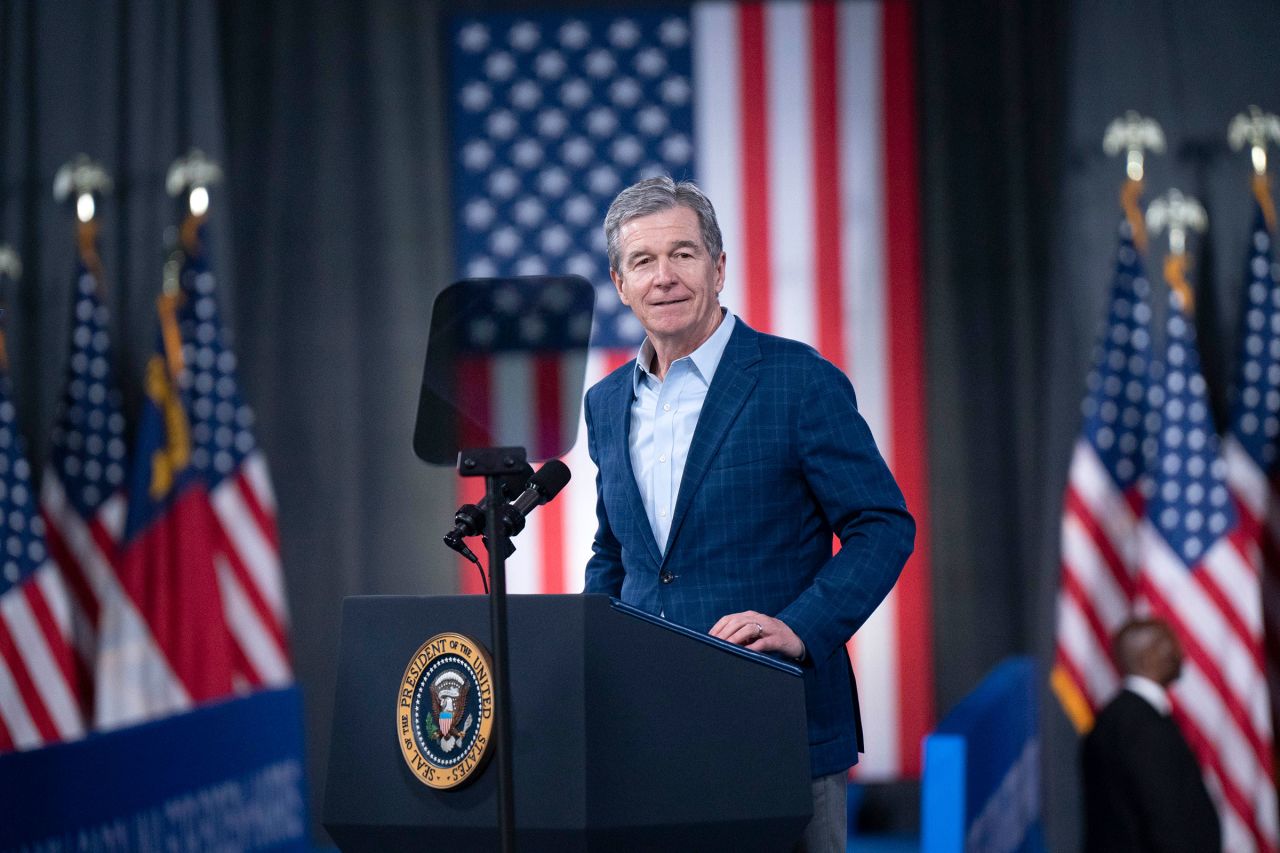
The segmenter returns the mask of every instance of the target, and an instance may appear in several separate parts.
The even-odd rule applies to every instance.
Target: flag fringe
[[[1094,726],[1094,714],[1089,703],[1065,669],[1058,665],[1053,668],[1050,678],[1050,684],[1068,718],[1078,732],[1083,735]]]

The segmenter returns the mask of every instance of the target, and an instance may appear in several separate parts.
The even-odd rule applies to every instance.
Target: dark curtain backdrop
[[[932,522],[936,546],[932,566],[937,697],[940,714],[955,706],[1004,656],[1035,653],[1045,678],[1052,647],[1058,508],[1084,368],[1054,368],[1054,349],[1083,354],[1089,346],[1093,318],[1070,319],[1083,295],[1103,292],[1107,283],[1102,274],[1056,285],[1052,235],[1060,224],[1067,110],[1066,99],[1071,7],[1062,1],[1031,4],[996,0],[971,4],[925,3],[920,6],[921,138]],[[1073,850],[1077,844],[1074,738],[1044,690],[1044,794],[1049,850]],[[1108,253],[1106,241],[1079,250]]]
[[[255,398],[279,495],[283,557],[289,579],[298,675],[305,692],[314,814],[319,814],[327,754],[342,597],[361,594],[434,594],[456,592],[456,563],[440,541],[454,510],[454,474],[428,467],[413,457],[411,439],[432,301],[452,271],[440,71],[436,53],[439,5],[408,2],[237,2],[220,4],[221,71],[226,107],[225,133],[231,210],[240,351],[253,373]]]
[[[57,166],[81,150],[106,163],[118,186],[103,210],[103,245],[121,376],[133,390],[154,335],[153,311],[167,231],[179,214],[162,189],[170,160],[197,145],[223,164],[229,179],[214,195],[213,237],[221,294],[276,487],[297,670],[305,694],[314,809],[322,792],[341,598],[354,593],[449,593],[457,578],[436,537],[452,509],[452,476],[420,465],[409,448],[431,300],[451,271],[440,28],[450,5],[402,0],[332,3],[297,0],[119,0],[115,2],[0,0],[0,238],[22,252],[27,274],[9,296],[13,372],[19,413],[38,467],[43,461],[64,367],[73,258],[71,212],[54,205],[50,189]],[[918,5],[934,566],[933,572],[938,708],[948,710],[1008,653],[1033,653],[1047,665],[1052,648],[1059,505],[1090,351],[1109,284],[1121,167],[1101,154],[1101,136],[1109,119],[1132,107],[1163,122],[1171,149],[1148,163],[1149,196],[1175,185],[1204,201],[1212,221],[1200,262],[1201,324],[1211,382],[1221,394],[1230,358],[1249,210],[1246,160],[1225,148],[1226,122],[1250,103],[1280,110],[1280,64],[1268,57],[1280,39],[1280,9],[1267,1],[987,2]],[[1044,708],[1046,808],[1051,850],[1078,846],[1075,737],[1046,691]]]

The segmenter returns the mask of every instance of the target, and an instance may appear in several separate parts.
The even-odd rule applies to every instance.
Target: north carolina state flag
[[[159,308],[161,330],[155,352],[148,361],[144,381],[144,404],[137,436],[119,573],[126,601],[103,614],[102,647],[97,669],[98,698],[96,712],[98,727],[111,728],[177,712],[233,692],[233,643],[223,612],[214,559],[219,540],[217,523],[206,486],[192,462],[193,445],[187,403],[190,372],[183,365],[175,315],[178,296],[161,296]]]

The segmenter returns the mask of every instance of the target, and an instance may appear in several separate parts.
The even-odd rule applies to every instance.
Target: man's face
[[[1152,679],[1163,685],[1167,686],[1177,680],[1181,673],[1183,658],[1182,650],[1176,634],[1171,630],[1166,628],[1161,630],[1152,645],[1151,652]]]
[[[618,237],[620,269],[610,271],[622,302],[632,310],[656,345],[672,345],[688,352],[705,340],[717,326],[720,314],[717,296],[724,284],[724,254],[712,259],[703,242],[696,212],[689,208],[679,206],[627,221],[621,226]]]

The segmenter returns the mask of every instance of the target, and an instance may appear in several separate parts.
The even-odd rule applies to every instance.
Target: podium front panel
[[[803,685],[794,669],[770,665],[750,654],[613,605],[605,595],[514,595],[509,597],[509,652],[517,849],[522,850],[609,850],[720,847],[760,850],[786,849],[807,822],[811,808]],[[323,815],[326,828],[343,850],[393,850],[461,844],[458,849],[497,849],[497,763],[492,760],[463,787],[436,791],[417,780],[402,756],[395,726],[398,696],[404,670],[421,644],[438,633],[455,631],[490,647],[488,599],[482,596],[356,597],[345,600],[333,732]]]

